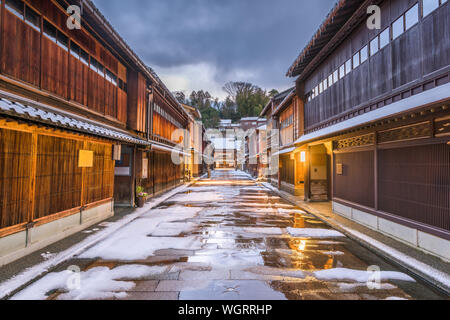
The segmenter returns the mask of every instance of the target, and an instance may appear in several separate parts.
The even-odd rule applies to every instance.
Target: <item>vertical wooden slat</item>
[[[33,219],[35,210],[36,184],[36,179],[37,159],[38,137],[37,133],[33,133],[32,138],[31,162],[30,171],[30,185],[29,192],[30,202],[29,209],[28,220],[30,223]]]

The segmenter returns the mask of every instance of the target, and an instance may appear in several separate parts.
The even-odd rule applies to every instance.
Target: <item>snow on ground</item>
[[[264,187],[254,186],[249,186],[240,188],[242,191],[258,191],[258,192],[262,191],[266,193],[267,193],[267,191]]]
[[[256,215],[278,215],[278,213],[276,210],[276,208],[256,208],[250,207],[252,208],[246,208],[242,210],[235,209],[241,213],[250,213]],[[288,215],[283,215],[286,216]]]
[[[240,197],[241,199],[250,200],[280,200],[280,198],[276,196],[262,195],[245,195]]]
[[[345,236],[341,233],[337,231],[329,229],[321,229],[299,228],[287,228],[288,231],[291,236],[296,237],[318,238],[330,238],[339,237],[343,237]]]
[[[313,272],[314,277],[320,280],[333,281],[351,281],[356,282],[365,283],[374,279],[374,273],[363,270],[358,270],[342,268],[333,268],[335,269],[322,270]],[[388,271],[380,271],[379,276],[380,281],[393,280],[399,280],[404,281],[415,282],[415,280],[406,274],[400,272]]]
[[[105,229],[89,237],[77,244],[49,259],[39,264],[27,269],[21,273],[4,282],[0,283],[0,299],[10,294],[15,290],[43,274],[53,267],[72,258],[86,249],[108,237],[125,226],[134,221],[142,215],[160,204],[179,192],[183,192],[186,190],[186,186],[181,186],[153,199],[142,208],[135,210],[135,212],[126,216],[118,221],[102,223],[100,226],[106,227]]]
[[[201,243],[197,237],[150,237],[143,235],[136,235],[134,234],[124,238],[114,237],[116,239],[109,240],[99,244],[81,255],[80,258],[101,258],[107,260],[129,261],[145,259],[153,255],[156,251],[164,249],[178,249],[193,250],[201,248]]]
[[[446,288],[450,288],[450,275],[446,273],[434,268],[431,266],[421,262],[395,249],[359,232],[350,228],[343,227],[344,230],[358,239],[367,243],[390,256],[395,260],[400,261],[405,264],[417,270],[421,270],[425,275],[433,279],[440,284],[444,285]]]
[[[149,236],[158,230],[161,223],[166,227],[168,222],[180,221],[195,217],[202,208],[178,206],[173,206],[165,209],[158,209],[152,210],[133,221],[106,239],[81,254],[79,258],[100,258],[110,260],[121,260],[119,261],[145,259],[153,255],[155,251],[162,249],[201,249],[201,241],[195,237],[186,237],[182,238],[168,237],[159,237],[153,238]],[[178,232],[175,229],[169,230],[173,234]],[[181,227],[180,233],[186,230],[185,227]]]
[[[219,249],[205,250],[197,251],[195,255],[188,258],[188,263],[200,263],[205,264],[215,269],[227,268],[248,267],[253,266],[264,265],[264,261],[261,255],[261,250],[243,249],[237,252],[234,248],[232,249]]]
[[[11,300],[44,300],[48,298],[48,293],[57,290],[64,292],[57,298],[63,300],[89,300],[100,299],[123,298],[127,296],[126,292],[134,288],[136,283],[129,281],[120,281],[128,279],[138,280],[153,275],[160,274],[166,271],[168,267],[135,265],[126,265],[110,269],[106,267],[97,267],[81,273],[78,275],[73,272],[68,270],[56,273],[50,273],[14,296]],[[79,276],[79,282],[75,279]]]
[[[178,236],[184,233],[192,232],[198,225],[194,223],[186,222],[181,222],[177,223],[173,222],[171,223],[163,223],[159,224],[157,230],[151,233],[151,236],[156,237],[161,237],[165,236],[167,237],[174,236]]]
[[[344,255],[346,253],[339,251],[321,251],[321,253],[325,255],[336,256]]]
[[[42,253],[41,256],[44,260],[48,260],[56,256],[56,254],[55,253],[45,252],[47,253]]]
[[[223,196],[221,193],[215,192],[192,192],[190,193],[180,194],[170,199],[170,201],[181,202],[181,203],[190,202],[209,202],[220,201],[224,200]]]
[[[237,201],[236,206],[247,207],[265,207],[282,208],[293,208],[293,206],[292,205],[276,203],[248,203],[238,202]]]
[[[310,216],[304,211],[295,209],[291,209],[277,208],[278,212],[288,214],[297,214],[306,215]]]
[[[256,228],[244,228],[243,231],[247,233],[261,234],[270,235],[282,235],[283,233],[282,229],[280,228],[258,228],[254,227]]]

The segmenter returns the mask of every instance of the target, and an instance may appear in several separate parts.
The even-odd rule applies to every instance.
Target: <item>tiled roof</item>
[[[330,12],[324,21],[289,69],[287,73],[287,77],[294,77],[302,74],[305,69],[322,50],[335,36],[338,31],[343,27],[356,11],[364,2],[364,0],[339,0]]]
[[[14,101],[4,97],[0,97],[0,114],[4,114],[37,122],[49,124],[58,127],[66,129],[90,134],[102,137],[134,144],[145,145],[150,145],[150,143],[139,138],[118,130],[112,129],[97,123],[92,123],[72,115],[67,115],[62,112],[58,112],[24,102],[22,103]]]
[[[260,115],[260,118],[264,117],[267,112],[272,105],[273,102],[281,101],[286,98],[286,96],[290,94],[296,87],[292,87],[274,96],[267,104],[264,108]]]
[[[295,97],[296,90],[294,89],[290,91],[289,94],[286,95],[283,100],[277,107],[273,112],[273,115],[277,115],[279,112],[283,110],[286,105],[286,103],[290,101],[291,100],[294,95]]]

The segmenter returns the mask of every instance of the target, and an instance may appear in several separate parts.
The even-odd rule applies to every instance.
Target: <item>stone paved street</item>
[[[276,300],[282,299],[303,300],[341,299],[347,300],[400,299],[439,299],[444,297],[346,237],[330,228],[322,222],[298,208],[294,207],[250,179],[245,173],[232,171],[214,171],[211,179],[202,179],[183,193],[176,194],[158,207],[144,214],[109,237],[60,267],[60,272],[53,272],[15,295],[13,299],[64,299],[201,300],[217,299]],[[72,265],[80,267],[82,272],[80,286],[74,288],[69,285],[72,274],[63,270]],[[371,274],[367,270],[369,266],[378,266],[381,272],[375,275],[376,288],[369,288],[367,284]]]

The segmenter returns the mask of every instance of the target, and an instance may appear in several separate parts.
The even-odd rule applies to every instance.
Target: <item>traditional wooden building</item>
[[[214,146],[214,167],[217,169],[236,169],[238,165],[238,151],[237,138],[232,134],[230,133],[224,137],[222,132],[219,132],[218,135],[211,138],[212,143]]]
[[[199,110],[195,107],[183,104],[183,107],[189,115],[189,138],[185,145],[184,150],[188,154],[185,158],[185,168],[188,179],[196,178],[202,176],[207,170],[208,166],[213,163],[212,157],[214,152],[211,148],[211,143],[206,134],[206,130],[202,122],[202,116]]]
[[[297,97],[295,88],[291,88],[273,97],[266,107],[262,110],[261,117],[267,117],[266,136],[266,154],[268,162],[269,175],[268,179],[273,186],[295,195],[303,196],[305,179],[304,174],[305,151],[301,148],[296,148],[294,143],[303,133],[303,105],[302,100]]]
[[[267,153],[266,142],[266,138],[265,133],[267,128],[266,124],[267,120],[264,118],[250,117],[241,119],[240,123],[240,127],[244,136],[244,161],[243,166],[245,171],[254,177],[259,178],[263,173],[262,169],[267,162],[266,156],[262,157],[263,147]]]
[[[181,182],[181,165],[171,162],[171,155],[182,153],[177,147],[180,137],[171,134],[174,129],[186,127],[188,116],[155,73],[138,58],[90,1],[1,0],[0,8],[0,265],[7,263],[113,215],[115,204],[122,203],[134,206],[136,186],[142,185],[153,195]],[[72,22],[66,11],[70,4],[82,8],[81,29],[68,29],[68,21]]]
[[[289,70],[288,76],[297,78],[296,93],[304,105],[304,135],[295,141],[296,147],[308,148],[308,160],[305,195],[308,200],[331,200],[334,212],[450,261],[450,78],[450,6],[447,0],[400,0],[382,1],[340,0]],[[381,7],[381,29],[369,30],[367,26],[367,7],[375,3]]]
[[[305,180],[304,175],[305,151],[300,148],[296,148],[294,143],[299,137],[303,135],[303,102],[297,97],[295,87],[288,92],[288,93],[272,112],[272,116],[279,131],[279,151],[273,154],[279,157],[278,184],[279,188],[294,195],[304,196],[304,188]]]

